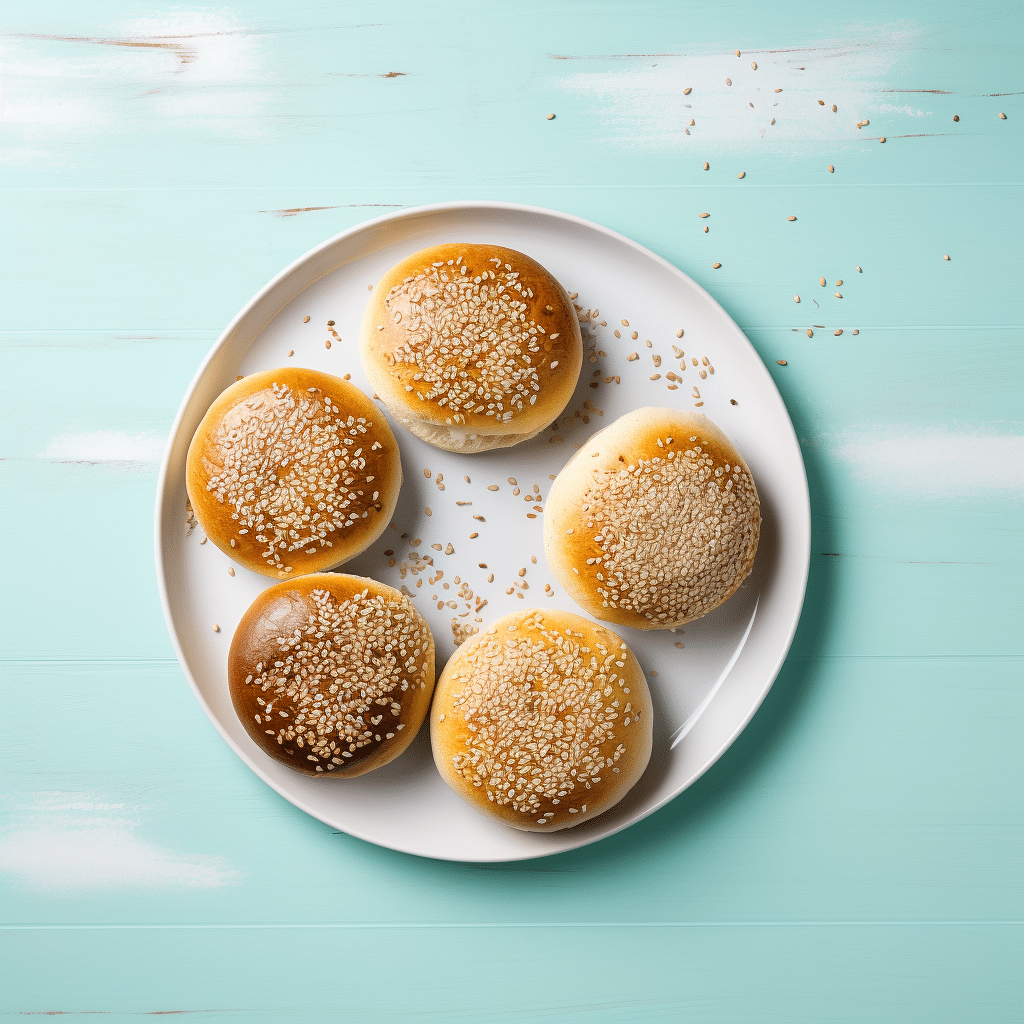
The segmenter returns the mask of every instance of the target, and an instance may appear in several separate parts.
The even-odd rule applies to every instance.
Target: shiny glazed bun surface
[[[333,568],[363,551],[385,530],[396,504],[402,477],[398,445],[382,411],[352,384],[335,377],[298,366],[254,373],[228,387],[212,405],[196,431],[187,456],[186,485],[195,516],[211,541],[238,563],[258,573],[280,579]]]
[[[309,575],[268,587],[247,610],[235,632],[229,654],[228,675],[232,704],[249,737],[269,756],[306,775],[348,777],[362,775],[393,760],[410,744],[426,716],[435,684],[434,645],[428,625],[407,597],[390,587],[363,577],[327,573]]]
[[[582,339],[576,312],[565,290],[542,265],[523,253],[495,245],[460,243],[439,245],[417,252],[390,269],[374,288],[364,314],[361,335],[361,358],[368,379],[398,421],[432,445],[451,451],[471,452],[511,446],[538,434],[559,415],[574,391],[582,364]]]

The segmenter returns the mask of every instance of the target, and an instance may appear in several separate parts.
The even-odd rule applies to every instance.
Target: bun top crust
[[[650,694],[642,670],[626,644],[610,630],[569,612],[532,609],[507,615],[464,643],[444,668],[431,713],[431,736],[435,761],[446,782],[466,800],[515,828],[550,832],[579,824],[614,805],[638,779],[650,761],[653,720]]]
[[[563,469],[552,486],[546,507],[544,531],[545,552],[553,571],[573,599],[597,618],[642,629],[673,628],[702,616],[729,598],[752,569],[759,537],[761,519],[757,491],[748,468],[730,440],[705,416],[671,409],[647,408],[630,412],[590,438]]]
[[[313,574],[267,588],[246,611],[232,639],[228,663],[229,685],[234,708],[250,737],[269,755],[306,775],[358,776],[389,762],[409,745],[426,716],[434,684],[434,644],[428,625],[407,597],[390,587],[365,578],[341,574]]]
[[[341,379],[301,367],[290,367],[251,374],[227,388],[212,405],[196,432],[187,454],[186,483],[192,507],[207,536],[236,562],[263,575],[284,578],[335,567],[365,549],[388,526],[402,480],[399,448],[383,413],[358,389]]]
[[[581,331],[573,305],[563,287],[541,265],[521,252],[494,245],[461,243],[439,245],[417,252],[388,271],[374,289],[363,318],[361,347],[364,370],[379,395],[392,408],[403,408],[418,420],[461,427],[476,434],[532,434],[546,426],[564,406],[574,390],[582,363]]]

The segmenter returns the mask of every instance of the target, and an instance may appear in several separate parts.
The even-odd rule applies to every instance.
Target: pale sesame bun
[[[673,628],[704,615],[727,600],[751,571],[759,538],[761,518],[757,491],[748,468],[730,440],[706,416],[663,408],[645,408],[630,412],[590,438],[558,475],[550,491],[545,512],[544,543],[548,564],[569,595],[585,610],[602,620],[646,630]]]
[[[645,676],[628,646],[614,632],[572,613],[549,609],[530,609],[505,616],[465,642],[448,663],[439,681],[431,712],[431,740],[435,762],[447,785],[477,809],[520,830],[550,832],[578,825],[617,804],[641,776],[651,757],[653,718],[651,699]]]
[[[383,766],[403,752],[419,730],[429,707],[435,680],[434,643],[428,625],[406,596],[386,585],[362,577],[327,573],[309,575],[269,587],[249,607],[235,631],[229,654],[228,675],[232,704],[247,733],[263,752],[299,772],[314,776],[354,777]]]
[[[361,358],[367,378],[397,420],[422,439],[442,449],[458,452],[475,452],[511,446],[536,435],[558,417],[574,391],[582,363],[581,333],[574,307],[563,287],[539,264],[521,252],[493,245],[460,243],[439,245],[415,253],[389,270],[374,288],[362,321]]]
[[[187,455],[186,484],[195,517],[212,542],[241,565],[269,577],[286,578],[336,567],[368,548],[387,526],[396,505],[402,478],[399,449],[383,413],[354,385],[335,377],[298,366],[251,374],[227,388],[212,405],[194,435]]]

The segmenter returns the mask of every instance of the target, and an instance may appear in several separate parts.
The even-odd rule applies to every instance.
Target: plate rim
[[[184,393],[171,426],[158,473],[154,511],[154,552],[158,591],[165,622],[177,660],[198,703],[223,740],[252,772],[280,796],[312,818],[368,843],[413,856],[456,863],[510,863],[566,853],[607,839],[657,812],[700,779],[724,755],[753,718],[775,682],[790,651],[803,610],[810,567],[811,508],[805,461],[790,413],[775,382],[756,349],[733,318],[707,290],[674,264],[632,239],[602,224],[561,211],[528,204],[489,200],[457,200],[404,208],[362,221],[334,235],[303,253],[265,283],[231,319],[200,363]],[[778,655],[754,701],[738,723],[708,759],[670,793],[600,835],[580,834],[579,841],[548,850],[522,851],[500,857],[479,855],[460,857],[445,856],[379,840],[326,818],[277,784],[230,736],[206,701],[185,658],[173,620],[163,559],[164,537],[163,513],[168,497],[171,454],[187,409],[206,371],[238,326],[263,299],[288,277],[323,252],[345,240],[386,223],[430,214],[474,210],[501,211],[551,218],[596,231],[654,261],[692,287],[732,324],[742,341],[765,370],[765,376],[782,406],[798,459],[802,489],[799,502],[800,520],[807,543],[800,548],[799,597],[791,614],[787,635]],[[563,830],[558,834],[569,838],[575,830]],[[310,288],[321,275],[305,286]]]

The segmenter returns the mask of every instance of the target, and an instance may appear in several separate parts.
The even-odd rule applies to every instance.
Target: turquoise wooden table
[[[2,497],[8,533],[4,594],[2,835],[3,1020],[41,1013],[125,1023],[168,1012],[212,1022],[1012,1021],[1022,1018],[1021,500],[1024,484],[1021,372],[1022,13],[1019,4],[864,2],[853,7],[600,0],[579,4],[239,3],[219,8],[84,1],[7,4],[2,23],[3,305]],[[326,237],[386,210],[452,199],[501,199],[561,209],[620,230],[673,262],[721,300],[769,365],[803,442],[814,517],[808,600],[792,651],[767,701],[726,756],[691,789],[636,827],[589,848],[539,861],[485,867],[413,859],[331,831],[278,797],[239,761],[205,718],[174,659],[156,595],[151,534],[156,468],[176,407],[200,360],[229,319],[280,268]]]

